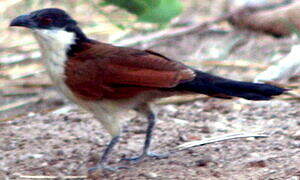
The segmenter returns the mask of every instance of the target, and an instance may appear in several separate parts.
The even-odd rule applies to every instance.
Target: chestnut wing
[[[129,48],[122,48],[100,43],[87,50],[69,59],[66,73],[67,78],[66,82],[72,90],[84,96],[97,98],[106,97],[123,97],[134,96],[142,91],[163,88],[170,88],[174,87],[180,83],[192,80],[195,76],[194,71],[182,64],[159,55],[150,51],[142,51]]]

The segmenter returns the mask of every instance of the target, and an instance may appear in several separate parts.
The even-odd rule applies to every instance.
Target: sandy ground
[[[167,152],[172,151],[179,145],[187,142],[239,132],[256,133],[263,133],[270,136],[266,138],[253,138],[239,139],[215,143],[172,153],[168,159],[146,159],[137,164],[128,164],[118,161],[123,157],[129,157],[140,154],[144,138],[146,120],[139,117],[128,119],[124,125],[121,142],[117,145],[110,159],[111,166],[126,165],[129,169],[114,172],[100,173],[89,177],[89,179],[207,179],[282,179],[296,180],[300,178],[300,102],[296,100],[288,100],[277,99],[267,102],[252,102],[244,100],[227,100],[208,98],[201,98],[198,100],[180,104],[159,105],[159,119],[154,134],[154,138],[151,150],[155,152]],[[110,138],[108,134],[92,116],[69,102],[59,95],[53,87],[44,87],[36,95],[23,97],[12,97],[0,96],[0,105],[18,100],[36,97],[41,99],[19,109],[0,113],[2,118],[17,114],[27,114],[5,121],[0,121],[0,179],[32,179],[25,176],[57,176],[57,180],[67,176],[87,176],[87,169],[95,165]],[[262,69],[250,67],[243,68],[235,67],[199,66],[203,60],[222,60],[226,61],[243,60],[264,65],[270,64],[270,59],[276,54],[286,54],[294,42],[293,38],[276,39],[267,35],[214,28],[209,31],[168,40],[155,45],[151,48],[168,56],[207,71],[230,78],[251,81]],[[41,75],[37,78],[45,79],[46,75]]]

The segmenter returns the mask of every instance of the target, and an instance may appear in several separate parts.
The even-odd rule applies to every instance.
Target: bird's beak
[[[33,21],[29,15],[22,15],[17,17],[11,21],[10,26],[17,26],[29,28],[34,28],[36,25],[34,21]]]

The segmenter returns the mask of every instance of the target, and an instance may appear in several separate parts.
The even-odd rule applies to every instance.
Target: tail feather
[[[240,97],[245,99],[252,100],[270,100],[274,96],[280,95],[286,91],[286,89],[267,84],[256,83],[237,81],[232,80],[223,78],[205,73],[200,71],[196,71],[196,78],[192,81],[182,83],[175,87],[175,89],[179,90],[192,91],[190,92],[200,93],[215,97],[224,98]]]

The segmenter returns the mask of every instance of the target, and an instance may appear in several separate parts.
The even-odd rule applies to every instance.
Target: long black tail
[[[227,79],[212,75],[196,70],[196,78],[192,81],[182,83],[175,87],[176,90],[182,90],[200,93],[215,97],[224,98],[241,97],[250,100],[268,100],[272,98],[272,96],[280,95],[280,94],[284,93],[287,89],[280,88],[275,86],[266,84],[256,83],[237,81]]]

